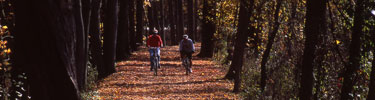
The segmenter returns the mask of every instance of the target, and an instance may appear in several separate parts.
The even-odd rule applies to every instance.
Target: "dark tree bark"
[[[274,15],[274,23],[275,21],[273,28],[273,29],[268,36],[268,42],[266,48],[266,50],[264,52],[261,63],[261,80],[260,87],[261,85],[261,90],[264,91],[266,84],[267,75],[266,71],[267,73],[266,64],[267,62],[269,57],[270,51],[272,48],[272,47],[276,34],[278,31],[280,23],[279,20],[279,14],[282,1],[280,0],[275,1],[277,2],[276,9]],[[270,27],[272,27],[271,25]]]
[[[188,12],[187,17],[188,21],[187,25],[188,23],[187,30],[188,28],[188,32],[187,34],[191,37],[192,37],[193,40],[195,40],[194,37],[194,28],[193,30],[194,24],[194,17],[195,17],[193,13],[194,13],[193,8],[193,0],[187,0],[188,6],[187,5],[188,9],[187,8]]]
[[[240,74],[241,74],[243,62],[244,52],[244,50],[246,46],[247,36],[248,38],[249,33],[251,33],[251,31],[249,27],[251,27],[249,23],[250,23],[250,15],[252,15],[252,12],[249,10],[252,9],[254,4],[254,0],[247,1],[243,0],[241,0],[240,10],[239,15],[239,23],[238,30],[236,36],[236,40],[234,52],[234,57],[233,62],[230,67],[233,67],[235,71],[235,75],[234,80],[235,78],[234,92],[240,92],[241,82]]]
[[[171,30],[170,36],[171,38],[171,44],[174,45],[178,45],[178,43],[176,37],[177,31],[177,27],[176,22],[177,24],[176,19],[177,21],[176,12],[175,6],[176,4],[176,0],[170,0],[169,3],[169,8],[170,12],[169,16],[171,21],[171,26],[170,24]]]
[[[375,95],[371,95],[371,94],[375,94],[375,60],[373,57],[372,66],[370,77],[370,79],[369,90],[367,100],[371,100],[375,99]],[[372,39],[373,41],[371,42],[375,43],[375,33],[374,24],[371,29],[373,30],[369,33],[372,33]],[[375,52],[375,47],[373,47],[373,52]]]
[[[361,0],[357,0],[355,7],[354,18],[354,25],[352,28],[352,38],[349,51],[349,63],[347,64],[344,76],[344,80],[342,89],[341,90],[341,100],[346,100],[353,99],[353,97],[349,94],[353,92],[353,86],[354,86],[356,82],[353,80],[355,72],[359,69],[361,57],[360,53],[361,45],[361,41],[360,37],[361,37],[363,33],[362,28],[363,30],[363,22],[364,24],[363,13],[364,10],[363,3],[365,1]]]
[[[118,61],[126,59],[131,54],[130,50],[129,37],[129,4],[129,0],[123,0],[118,2],[120,3],[119,20],[118,33],[117,40],[116,60]]]
[[[183,14],[184,16],[183,11],[183,5],[182,0],[177,0],[176,11],[177,9],[177,16],[176,14],[177,18],[177,22],[176,20],[177,24],[176,22],[177,30],[176,37],[177,41],[182,40],[182,36],[184,33],[184,23]]]
[[[143,9],[144,0],[136,0],[136,22],[137,20],[136,29],[136,44],[137,42],[140,46],[143,42],[141,41],[143,41],[142,38],[143,40],[144,20],[143,22],[144,14],[144,7]]]
[[[213,1],[204,0],[203,3],[203,17],[204,15],[203,21],[201,39],[202,37],[202,44],[200,53],[197,55],[200,57],[207,57],[211,58],[213,55],[213,36],[216,31],[215,25],[214,22],[209,20],[208,17],[215,19],[215,17],[216,15],[209,11],[215,8],[216,3]],[[210,2],[212,3],[209,3]]]
[[[83,44],[82,53],[82,58],[79,58],[83,60],[81,65],[77,67],[77,71],[78,77],[77,76],[79,88],[80,90],[84,90],[87,79],[87,70],[88,52],[88,35],[89,27],[91,12],[91,0],[82,0],[82,17],[81,15],[83,22],[83,39],[80,44]],[[78,40],[77,42],[79,43]]]
[[[166,41],[165,43],[166,39],[165,41],[166,36],[164,28],[165,26],[165,21],[164,6],[164,2],[162,2],[166,0],[161,0],[159,1],[160,5],[159,9],[160,11],[160,18],[161,16],[160,21],[160,30],[159,28],[160,33],[163,43],[164,47],[166,45]]]
[[[75,41],[77,38],[77,30],[83,30],[83,28],[79,29],[77,22],[76,20],[81,20],[76,18],[77,14],[75,11],[80,11],[77,2],[69,1],[43,0],[39,0],[37,1],[15,1],[15,11],[17,22],[15,38],[17,37],[15,53],[15,67],[24,68],[28,76],[28,80],[30,87],[30,96],[35,100],[51,100],[55,99],[64,100],[79,100],[79,94],[76,69],[78,63],[83,63],[76,59],[76,49],[77,45]]]
[[[152,34],[153,31],[152,31],[155,27],[154,20],[153,16],[154,17],[153,7],[149,6],[147,9],[148,13],[147,15],[149,26],[149,34],[146,35],[148,35]],[[152,0],[151,2],[153,2]]]
[[[99,69],[99,68],[103,68],[103,64],[102,45],[101,41],[100,26],[100,16],[101,0],[93,0],[92,3],[92,9],[89,33],[90,37],[89,42],[90,40],[90,47],[91,57],[90,61],[93,65],[95,67]]]
[[[315,56],[314,54],[316,49],[316,45],[318,40],[318,36],[325,31],[321,30],[326,26],[324,25],[323,25],[325,20],[324,20],[326,16],[326,1],[324,0],[308,0],[307,2],[306,21],[305,26],[305,30],[304,30],[306,38],[302,64],[301,69],[302,67],[302,72],[301,81],[300,85],[301,85],[299,92],[299,98],[302,100],[308,100],[312,99],[313,79],[314,81],[313,74],[313,63]]]
[[[198,34],[198,30],[197,30],[199,18],[198,13],[198,4],[199,0],[195,0],[194,3],[194,14],[193,12],[194,20],[193,18],[194,22],[193,28],[194,32],[193,34],[193,38],[195,41],[199,41],[197,36]]]
[[[137,47],[135,39],[135,34],[136,36],[135,29],[135,17],[134,19],[135,11],[135,5],[134,7],[135,3],[134,0],[129,0],[129,15],[128,13],[129,17],[129,37],[131,49],[132,51],[136,51],[137,49]]]
[[[103,50],[104,66],[103,70],[99,71],[98,69],[99,76],[98,74],[99,79],[103,78],[115,72],[116,71],[115,66],[115,60],[116,46],[118,23],[118,0],[111,0],[107,1],[107,6],[104,13],[105,13],[104,24],[104,31],[103,42],[104,40],[103,46]]]

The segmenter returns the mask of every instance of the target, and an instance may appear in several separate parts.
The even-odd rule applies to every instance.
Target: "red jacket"
[[[161,37],[158,35],[155,36],[151,35],[150,35],[147,40],[147,46],[154,47],[161,47],[161,46],[163,43]]]

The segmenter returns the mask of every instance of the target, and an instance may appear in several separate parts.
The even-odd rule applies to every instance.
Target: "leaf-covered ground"
[[[161,49],[161,64],[162,68],[159,71],[158,76],[154,76],[150,70],[149,53],[145,47],[141,47],[139,51],[133,53],[129,60],[117,63],[117,72],[109,76],[99,83],[96,91],[98,95],[93,99],[110,100],[114,99],[119,100],[132,100],[167,99],[179,100],[194,99],[226,99],[239,99],[237,94],[231,93],[233,83],[227,80],[220,79],[225,75],[226,71],[221,67],[209,59],[204,59],[196,57],[197,52],[194,54],[193,61],[193,73],[189,75],[185,75],[185,71],[181,64],[177,46],[169,46]],[[199,45],[196,45],[199,51]]]

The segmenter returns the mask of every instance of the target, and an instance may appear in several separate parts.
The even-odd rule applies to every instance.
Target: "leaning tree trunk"
[[[235,71],[235,78],[234,76],[235,81],[234,88],[233,92],[240,92],[241,83],[241,79],[240,77],[242,69],[244,53],[244,50],[246,46],[247,36],[248,38],[249,33],[251,33],[251,31],[249,27],[251,27],[249,23],[250,23],[250,15],[252,15],[252,12],[249,10],[252,9],[254,4],[254,0],[247,1],[243,0],[241,0],[240,10],[239,17],[239,23],[238,30],[236,36],[234,54],[234,58],[232,63],[230,67],[233,67]]]
[[[349,95],[351,94],[353,90],[353,86],[354,86],[356,82],[353,80],[355,72],[359,69],[361,57],[360,52],[361,42],[360,38],[363,33],[362,28],[363,30],[363,26],[362,26],[364,22],[363,16],[362,14],[364,10],[363,3],[365,1],[361,0],[357,0],[355,7],[354,18],[354,25],[352,29],[352,38],[349,51],[349,62],[346,67],[346,70],[344,75],[344,79],[343,86],[341,90],[341,100],[346,100],[353,99],[353,97]]]
[[[266,50],[264,52],[261,63],[261,83],[260,81],[261,90],[264,91],[266,84],[267,75],[266,71],[267,73],[266,64],[267,62],[269,57],[270,51],[272,48],[272,47],[276,34],[278,31],[280,23],[279,20],[279,14],[282,1],[280,0],[275,1],[277,2],[276,9],[274,15],[274,23],[275,21],[273,28],[273,29],[270,33],[268,37],[268,42],[266,48]]]
[[[118,61],[126,59],[130,54],[129,34],[129,1],[127,0],[123,0],[118,2],[120,3],[119,20],[118,33],[117,40],[116,60]]]
[[[105,13],[104,26],[104,32],[103,41],[104,41],[103,45],[103,49],[104,67],[102,71],[99,71],[98,69],[99,74],[98,76],[100,79],[105,77],[115,72],[116,71],[115,66],[115,61],[116,45],[118,22],[118,0],[111,0],[107,1],[107,6],[104,13]]]
[[[136,0],[136,22],[137,20],[136,29],[136,43],[139,43],[140,45],[143,44],[143,40],[141,39],[143,39],[144,21],[143,22],[144,14],[144,7],[143,9],[144,0]]]
[[[76,5],[81,6],[76,3],[78,2],[68,1],[45,0],[31,1],[23,1],[17,0],[15,4],[17,24],[16,29],[18,34],[15,34],[16,42],[16,49],[15,54],[16,58],[15,63],[15,67],[24,68],[28,76],[28,80],[30,87],[30,96],[35,100],[52,100],[58,98],[64,100],[79,100],[79,92],[77,82],[77,78],[76,67],[78,67],[76,63],[83,63],[76,59],[76,48],[77,30],[83,30],[83,28],[76,25],[83,25],[76,22],[82,21],[82,19],[76,19],[77,13],[74,11],[80,11],[79,7],[75,7]]]
[[[305,45],[302,64],[301,69],[302,67],[302,72],[301,81],[300,85],[301,85],[299,92],[300,92],[299,97],[302,100],[308,100],[312,99],[312,95],[313,83],[314,80],[313,75],[313,63],[315,56],[314,54],[316,49],[316,45],[318,40],[318,36],[322,33],[324,33],[321,29],[327,26],[323,25],[325,22],[324,18],[326,14],[326,1],[324,0],[307,0],[306,22],[305,25],[305,37],[306,35]]]
[[[92,3],[92,9],[89,33],[90,37],[89,42],[90,40],[89,49],[90,47],[91,57],[90,61],[93,66],[94,67],[98,68],[99,71],[99,68],[103,68],[103,64],[102,45],[101,41],[100,26],[100,14],[101,0],[93,0]]]
[[[135,8],[134,4],[134,0],[129,0],[129,15],[128,13],[129,19],[129,37],[131,49],[132,51],[136,51],[137,49],[135,38],[136,33],[135,32],[135,19],[134,17],[135,13],[134,6]]]
[[[209,17],[213,19],[215,19],[215,14],[209,11],[212,10],[214,8],[216,3],[213,1],[211,1],[210,5],[208,0],[204,0],[203,3],[203,15],[204,17],[202,22],[203,22],[201,35],[202,41],[201,50],[199,54],[197,55],[200,57],[207,57],[211,58],[213,55],[213,36],[216,31],[215,25],[213,21],[208,18]]]

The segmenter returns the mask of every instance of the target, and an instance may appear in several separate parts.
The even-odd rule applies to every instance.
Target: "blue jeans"
[[[150,63],[151,63],[153,59],[152,60],[152,56],[154,55],[155,52],[157,54],[158,60],[160,64],[160,48],[155,48],[157,49],[149,49],[150,55]],[[156,52],[153,51],[157,50],[156,51]]]

